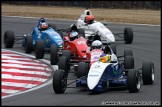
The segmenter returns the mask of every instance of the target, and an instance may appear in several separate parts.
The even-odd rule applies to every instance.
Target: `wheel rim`
[[[152,76],[151,74],[152,78],[152,81],[154,81],[155,77],[154,70],[152,67]]]
[[[136,79],[136,83],[137,89],[140,89],[141,85],[141,79],[139,74],[137,72]]]

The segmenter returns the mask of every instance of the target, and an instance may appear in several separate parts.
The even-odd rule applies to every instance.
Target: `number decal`
[[[76,43],[81,44],[86,44],[86,42],[84,41],[79,41]]]

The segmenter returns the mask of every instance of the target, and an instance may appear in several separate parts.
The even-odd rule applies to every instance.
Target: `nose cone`
[[[98,83],[98,81],[94,81],[97,79],[95,79],[95,75],[91,75],[90,74],[91,78],[88,78],[87,82],[88,84],[88,88],[91,90],[93,90]],[[92,78],[92,76],[93,76],[93,77]]]
[[[107,41],[110,42],[115,42],[115,40],[114,35],[108,35],[107,37]]]

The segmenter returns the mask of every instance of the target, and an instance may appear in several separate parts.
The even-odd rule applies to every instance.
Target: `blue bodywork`
[[[125,72],[125,69],[124,69],[122,64],[116,63],[118,64],[112,64],[108,66],[107,67],[104,72],[99,82],[93,90],[93,91],[97,92],[101,92],[110,87],[116,87],[127,86],[127,76],[125,76],[123,72]],[[81,86],[87,87],[87,76],[83,77],[82,77],[76,80],[76,87],[83,87]]]
[[[35,45],[37,40],[40,39],[44,41],[44,44],[45,48],[50,48],[51,45],[54,44],[58,47],[62,47],[63,43],[63,40],[59,33],[58,33],[53,29],[51,27],[47,28],[49,29],[43,30],[42,31],[37,28],[39,27],[35,27],[32,32],[29,36],[32,36],[33,42],[33,48],[34,46]],[[22,46],[25,46],[25,39],[23,39],[22,44]]]

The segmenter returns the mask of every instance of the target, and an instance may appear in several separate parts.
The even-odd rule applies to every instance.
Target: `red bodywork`
[[[85,38],[81,37],[79,37],[79,38],[72,41],[69,40],[69,34],[68,32],[68,36],[64,36],[64,45],[63,49],[66,50],[70,50],[74,57],[73,61],[74,60],[79,61],[84,61],[82,62],[86,61],[90,61],[90,65],[97,60],[98,60],[98,59],[103,52],[102,50],[97,49],[90,51],[90,47],[88,47],[87,42],[87,40]]]

